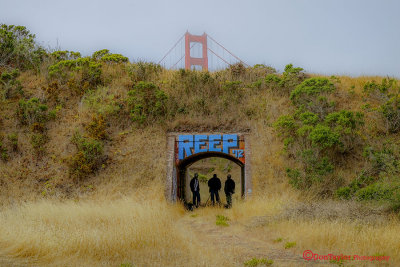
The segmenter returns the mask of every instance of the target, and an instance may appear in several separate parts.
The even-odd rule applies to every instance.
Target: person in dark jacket
[[[218,178],[216,174],[214,174],[212,178],[208,181],[209,190],[211,197],[212,204],[215,205],[214,195],[217,202],[220,203],[219,192],[219,191],[221,188],[221,182],[219,178]]]
[[[227,203],[227,207],[230,208],[232,207],[232,194],[234,194],[235,190],[235,183],[233,179],[231,179],[231,175],[229,173],[225,182],[224,190],[226,197]]]
[[[197,209],[200,203],[200,186],[198,178],[198,174],[196,172],[194,176],[191,180],[190,183],[190,188],[193,195],[193,201],[192,203]]]

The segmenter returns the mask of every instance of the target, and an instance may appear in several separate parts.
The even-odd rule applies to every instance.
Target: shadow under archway
[[[202,153],[198,153],[190,156],[182,160],[177,166],[177,198],[185,202],[186,171],[188,167],[194,163],[200,160],[213,157],[225,158],[235,163],[240,167],[241,171],[241,197],[244,197],[245,191],[245,170],[243,162],[236,158],[228,154],[223,153],[219,152],[204,152]]]

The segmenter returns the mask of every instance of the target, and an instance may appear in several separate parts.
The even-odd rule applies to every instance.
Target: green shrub
[[[281,87],[280,86],[281,78],[276,74],[268,74],[267,76],[266,74],[265,80],[264,80],[266,84],[269,88],[273,90],[276,90]]]
[[[284,247],[286,249],[288,249],[296,246],[296,242],[287,242]]]
[[[292,186],[298,189],[307,189],[314,185],[325,181],[328,176],[333,173],[335,167],[334,162],[337,162],[338,153],[344,155],[348,152],[352,151],[357,145],[361,144],[361,140],[359,132],[360,128],[363,124],[363,114],[345,110],[329,113],[315,112],[308,109],[302,103],[293,114],[285,115],[281,116],[273,125],[279,135],[283,136],[284,150],[288,156],[293,158],[300,162],[302,167],[297,169],[287,168],[286,173]],[[329,91],[330,89],[324,89],[321,91]],[[318,110],[315,106],[313,110]],[[328,80],[327,84],[331,84]]]
[[[45,50],[35,42],[35,35],[30,33],[30,32],[26,27],[13,25],[0,24],[0,66],[4,66],[8,68],[18,68],[22,70],[31,69],[36,69],[46,56],[47,54]]]
[[[353,113],[355,112],[345,110],[341,110],[341,111],[328,114],[325,119],[325,123],[330,126],[333,131],[339,136],[339,151],[343,153],[352,150],[356,145],[360,144],[360,140],[358,131],[363,124],[364,126],[363,114],[359,112]]]
[[[128,100],[128,104],[130,108],[130,113],[132,121],[142,124],[147,121],[154,120],[159,120],[166,116],[166,102],[168,98],[166,94],[161,90],[157,86],[150,82],[138,82],[134,87],[134,89],[128,92],[129,97]]]
[[[303,74],[303,69],[298,67],[293,67],[293,64],[289,64],[285,66],[285,69],[281,76],[277,76],[279,75],[273,73],[271,74],[266,75],[265,80],[266,85],[271,89],[280,92],[284,94],[290,94],[294,88],[302,82],[306,77],[304,73]]]
[[[99,169],[104,161],[103,148],[103,144],[99,141],[91,138],[83,137],[78,133],[75,133],[72,139],[72,143],[76,146],[77,152],[71,158],[69,162],[69,166],[70,176],[77,179],[82,179],[92,174]]]
[[[261,259],[255,258],[253,258],[245,262],[244,263],[245,266],[253,267],[261,265],[268,266],[273,264],[273,260],[271,260],[264,258],[259,258]]]
[[[92,54],[92,58],[93,60],[97,60],[97,61],[101,60],[102,57],[110,54],[110,51],[107,49],[101,49],[103,50],[99,50],[95,52]]]
[[[312,170],[312,172],[322,177],[328,174],[333,172],[334,168],[333,164],[330,161],[327,157],[323,157],[319,159],[318,158],[315,162],[314,161],[312,166],[311,164]]]
[[[376,181],[376,177],[368,176],[364,171],[360,176],[353,180],[349,185],[344,187],[340,187],[336,192],[336,197],[344,199],[349,199],[353,198],[356,192],[362,188],[364,188]]]
[[[293,135],[296,125],[296,123],[294,117],[295,116],[289,115],[282,115],[284,116],[280,116],[276,122],[274,124],[274,128],[278,130],[280,134],[284,134],[282,135],[287,136]]]
[[[389,200],[395,207],[399,204],[400,198],[397,200],[397,192],[398,188],[397,183],[399,172],[399,168],[400,162],[397,147],[393,145],[390,146],[385,144],[382,149],[375,149],[371,147],[366,147],[363,154],[367,161],[366,166],[359,176],[346,186],[338,189],[336,192],[337,197],[346,199],[353,198],[355,195],[357,200]]]
[[[75,60],[79,58],[81,58],[81,56],[80,52],[77,52],[65,50],[63,51],[55,51],[50,54],[51,57],[57,61],[68,60]]]
[[[305,189],[309,188],[314,184],[324,181],[327,175],[333,172],[334,166],[326,156],[322,157],[317,157],[317,152],[311,149],[307,149],[299,153],[301,161],[303,164],[303,173],[301,174],[299,170],[293,170],[291,169],[287,170],[287,174],[290,180],[289,183],[292,184],[296,188],[301,189]]]
[[[339,134],[333,131],[332,131],[330,127],[323,125],[319,124],[317,125],[316,125],[314,129],[310,132],[309,137],[313,145],[322,149],[330,148],[338,144],[339,144],[339,140],[340,136]]]
[[[98,51],[97,51],[92,54],[92,59],[97,61],[101,61],[107,63],[121,63],[128,62],[128,58],[120,54],[113,54],[107,49],[103,49]]]
[[[395,175],[399,173],[399,168],[400,162],[397,155],[395,155],[393,149],[385,145],[382,149],[378,150],[371,147],[365,147],[363,155],[369,162],[370,167],[367,171],[369,175],[377,177]]]
[[[229,220],[229,218],[225,216],[221,215],[216,215],[216,225],[221,226],[229,226],[228,222]]]
[[[344,110],[340,110],[342,111],[330,113],[326,116],[325,121],[328,125],[333,126],[337,129],[337,131],[343,132],[347,134],[349,134],[353,131],[359,126],[364,124],[363,118],[363,114],[359,112],[353,113],[355,112]]]
[[[307,125],[316,125],[319,121],[320,120],[318,115],[312,112],[307,111],[302,113],[299,116],[300,121],[304,124]]]
[[[305,181],[302,176],[300,171],[297,169],[286,168],[286,173],[289,178],[289,185],[290,183],[293,187],[298,189],[305,188],[309,187],[309,186]]]
[[[291,93],[290,98],[295,104],[299,103],[302,104],[306,104],[311,101],[315,99],[314,97],[319,95],[324,92],[328,92],[329,93],[334,91],[335,90],[335,86],[334,85],[329,79],[325,78],[309,78],[301,83],[299,86],[297,86],[295,90]],[[312,96],[312,99],[308,98]]]
[[[16,69],[12,69],[14,70],[2,72],[0,76],[0,87],[3,91],[3,98],[6,99],[12,98],[23,94],[22,88],[23,88],[20,82],[16,79],[20,74],[18,70]]]
[[[21,124],[31,126],[35,124],[39,124],[42,125],[48,121],[48,108],[46,104],[41,103],[41,101],[37,98],[32,98],[28,100],[20,100],[17,112],[18,117]]]
[[[55,118],[52,112],[48,112],[48,105],[44,104],[37,98],[32,98],[28,100],[20,100],[17,112],[18,117],[21,124],[29,126],[32,133],[30,142],[33,148],[36,155],[40,156],[44,155],[45,151],[45,145],[49,139],[46,132],[47,131],[46,124],[49,120]]]
[[[389,184],[383,183],[375,183],[363,188],[356,192],[356,195],[359,200],[388,200],[392,199],[393,195],[393,188],[390,188]]]
[[[287,65],[286,65],[283,73],[282,74],[282,78],[280,82],[280,86],[283,88],[288,88],[289,90],[289,94],[291,90],[292,90],[305,79],[305,75],[303,71],[303,68],[297,67],[293,67],[293,64],[289,64]]]
[[[283,140],[284,145],[284,149],[287,153],[288,151],[290,146],[294,144],[295,143],[295,139],[292,137],[288,137]]]
[[[384,78],[383,80],[382,78],[381,84],[379,84],[374,81],[370,81],[365,84],[363,88],[364,92],[368,95],[374,95],[376,96],[377,94],[381,97],[386,95],[392,91],[393,90],[397,90],[397,81],[394,79],[388,79]]]
[[[367,82],[364,86],[364,92],[369,96],[377,98],[381,103],[381,104],[378,110],[384,119],[387,130],[390,133],[396,133],[400,131],[400,87],[395,79],[386,79],[382,79],[381,84],[377,83],[374,81]]]
[[[91,87],[95,87],[102,83],[101,76],[102,75],[101,64],[93,60],[89,57],[80,58],[67,60],[62,60],[48,67],[49,73],[49,78],[52,80],[57,80],[65,84],[68,80],[68,86],[72,89],[74,89],[77,93],[81,94],[86,91]]]
[[[58,75],[63,75],[67,74],[64,72],[69,71],[78,71],[85,67],[89,66],[90,63],[94,63],[91,61],[89,57],[83,57],[85,58],[81,58],[62,60],[57,62],[49,67],[49,75],[50,77],[54,77]]]
[[[336,197],[343,199],[349,200],[352,196],[351,188],[349,187],[340,187],[340,188],[336,190],[335,195],[336,193]]]
[[[317,114],[323,118],[325,115],[333,110],[334,104],[333,102],[329,102],[327,96],[331,93],[336,89],[334,84],[330,80],[326,78],[310,78],[305,80],[300,84],[292,91],[291,90],[290,98],[295,106],[299,107],[303,107],[307,110]]]
[[[289,179],[289,183],[294,187],[300,189],[310,188],[313,184],[320,183],[326,180],[325,178],[334,171],[335,167],[333,163],[336,159],[336,152],[344,152],[355,146],[356,142],[357,132],[362,122],[362,116],[348,111],[342,111],[335,113],[328,114],[325,120],[321,121],[320,117],[314,113],[300,108],[292,115],[285,115],[278,118],[274,125],[280,135],[283,135],[284,149],[288,154],[301,162],[303,168],[297,169],[288,168],[286,172]]]
[[[103,62],[110,63],[121,63],[128,62],[128,58],[120,54],[109,54],[111,55],[106,55],[101,58],[102,63]]]

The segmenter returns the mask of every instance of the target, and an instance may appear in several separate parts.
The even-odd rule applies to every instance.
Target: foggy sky
[[[284,66],[289,63],[302,67],[308,72],[327,74],[368,75],[386,75],[400,77],[400,1],[391,0],[296,0],[256,1],[216,0],[210,1],[172,0],[168,1],[154,0],[133,1],[121,0],[107,1],[99,0],[95,1],[73,0],[64,1],[54,0],[0,0],[0,23],[23,25],[36,34],[38,42],[47,47],[78,51],[85,55],[104,48],[110,49],[114,53],[120,53],[134,60],[142,60],[158,62],[168,50],[187,30],[194,34],[207,33],[250,65],[261,63],[283,70]]]

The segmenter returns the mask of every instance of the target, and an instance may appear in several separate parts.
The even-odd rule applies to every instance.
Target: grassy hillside
[[[52,265],[118,265],[125,262],[141,265],[183,265],[192,266],[243,265],[243,258],[239,263],[234,250],[225,251],[227,257],[218,257],[200,246],[191,230],[180,219],[190,219],[180,206],[166,203],[163,194],[165,180],[166,134],[170,131],[249,131],[252,148],[253,199],[239,203],[231,210],[206,209],[198,212],[197,220],[214,223],[216,214],[224,213],[234,222],[246,225],[265,240],[280,239],[297,242],[292,251],[301,254],[304,249],[367,255],[389,255],[393,264],[400,262],[400,242],[394,237],[398,229],[398,208],[400,204],[399,162],[400,156],[400,104],[398,80],[386,77],[329,77],[307,73],[302,69],[289,64],[281,74],[271,67],[261,65],[245,68],[241,63],[216,72],[168,70],[156,64],[144,62],[130,62],[123,56],[102,49],[85,58],[72,51],[46,51],[36,44],[25,28],[17,28],[3,25],[0,32],[3,42],[0,47],[0,204],[0,253],[5,260]]]

